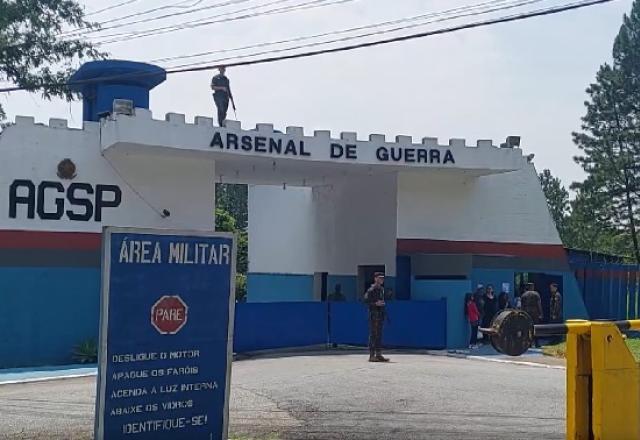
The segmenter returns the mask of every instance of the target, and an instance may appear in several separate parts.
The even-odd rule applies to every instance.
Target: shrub
[[[98,345],[96,339],[88,339],[83,341],[74,347],[72,357],[74,361],[82,364],[97,363],[98,357]]]

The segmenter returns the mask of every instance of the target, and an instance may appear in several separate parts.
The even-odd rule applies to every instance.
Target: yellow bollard
[[[593,417],[592,422],[593,436],[594,440],[635,440],[640,439],[640,371],[633,355],[627,347],[620,331],[615,324],[604,322],[591,322],[591,341],[593,386],[592,393]]]
[[[567,372],[567,440],[640,440],[640,368],[626,344],[616,322],[592,322],[580,320],[567,321],[567,346],[566,350]],[[640,320],[623,322],[628,329],[640,329]]]
[[[568,329],[566,347],[566,391],[567,395],[566,410],[566,424],[567,440],[590,440],[591,428],[591,404],[591,351],[589,330],[590,322],[581,320],[572,320],[566,322]]]

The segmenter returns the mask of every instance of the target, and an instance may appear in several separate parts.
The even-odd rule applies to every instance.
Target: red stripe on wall
[[[544,258],[565,259],[566,255],[563,245],[520,243],[510,243],[463,241],[433,240],[427,239],[397,239],[397,250],[398,254],[430,253],[445,254],[460,254],[491,255]]]
[[[0,230],[0,248],[5,249],[58,249],[81,250],[99,250],[101,246],[101,233],[65,232],[33,231]]]

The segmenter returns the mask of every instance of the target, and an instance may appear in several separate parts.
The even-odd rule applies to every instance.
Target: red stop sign
[[[171,296],[165,295],[158,300],[151,308],[151,322],[158,332],[162,334],[175,334],[180,331],[187,321],[188,315],[188,307],[182,299],[176,295]]]

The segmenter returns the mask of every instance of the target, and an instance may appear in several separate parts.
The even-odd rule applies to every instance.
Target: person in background
[[[385,292],[385,298],[387,301],[390,300],[394,300],[395,298],[395,294],[392,288],[388,288]]]
[[[563,323],[563,313],[562,298],[561,294],[558,290],[558,286],[557,283],[550,283],[550,312],[549,323]],[[561,342],[563,338],[560,336],[556,336],[549,341],[554,344]]]
[[[473,298],[480,315],[479,319],[481,322],[483,318],[484,308],[484,288],[483,284],[478,284],[475,293],[473,294]]]
[[[510,301],[508,292],[507,292],[502,291],[498,297],[498,309],[499,311],[511,308],[512,306],[511,301]]]
[[[469,349],[477,349],[477,337],[480,318],[480,315],[472,294],[468,292],[465,296],[464,314],[469,324],[471,333],[470,338],[469,345]]]
[[[498,304],[497,299],[495,296],[493,287],[490,283],[485,289],[483,309],[484,311],[482,318],[482,328],[489,328],[491,325],[491,323],[498,310]],[[489,341],[489,336],[483,334],[483,341],[488,344]]]
[[[517,294],[514,299],[514,306],[516,309],[520,309],[522,308],[521,299],[521,294]]]
[[[522,294],[521,298],[522,310],[530,316],[534,324],[539,324],[543,319],[543,312],[540,295],[535,289],[534,283],[526,283],[526,291]],[[539,339],[535,337],[534,341],[536,347],[540,347]]]
[[[330,302],[331,301],[345,301],[345,297],[342,293],[341,284],[336,284],[334,288],[334,292],[330,294],[328,298]]]
[[[563,322],[563,315],[562,298],[561,294],[558,290],[558,286],[557,283],[551,283],[550,286],[550,323],[559,323]]]
[[[385,312],[385,307],[384,275],[381,271],[374,274],[374,282],[364,295],[364,299],[369,308],[369,349],[370,353],[369,362],[389,362],[388,358],[383,357],[381,352],[382,346],[382,337],[383,325],[386,313]]]

